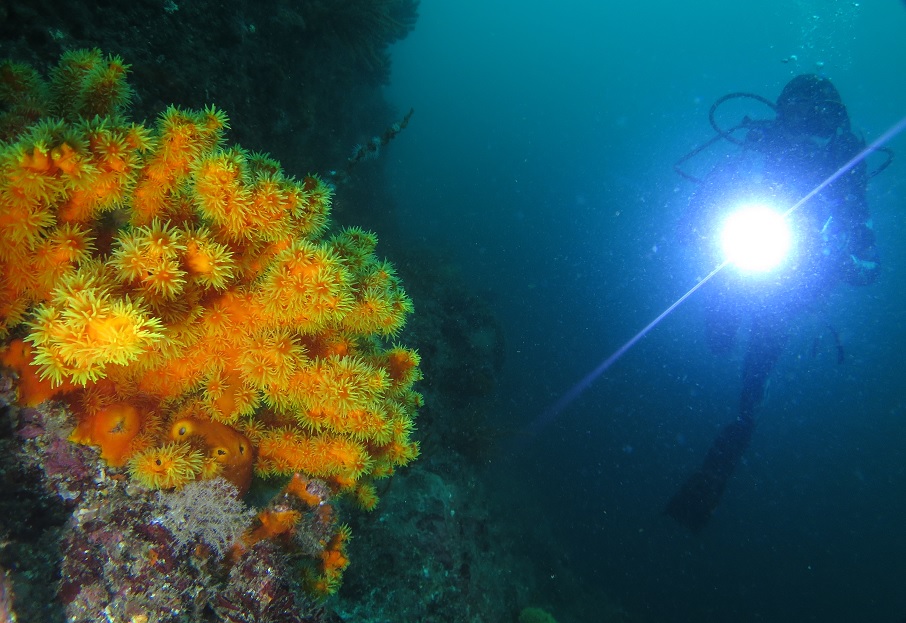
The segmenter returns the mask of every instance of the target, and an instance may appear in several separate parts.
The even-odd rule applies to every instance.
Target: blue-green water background
[[[774,99],[790,76],[820,70],[838,85],[858,131],[873,140],[906,113],[906,5],[897,1],[646,2],[425,0],[416,30],[394,49],[394,71],[387,97],[402,110],[417,109],[411,125],[389,149],[389,164],[404,234],[449,252],[475,287],[487,296],[507,329],[507,363],[494,421],[515,440],[548,406],[711,268],[687,264],[672,231],[693,186],[672,173],[673,161],[711,135],[706,115],[713,100],[729,91],[753,91]],[[906,299],[906,135],[890,143],[900,157],[868,190],[885,271],[876,284],[860,290],[841,286],[821,313],[795,321],[789,347],[774,372],[753,443],[708,528],[694,537],[659,514],[666,501],[703,457],[717,429],[732,418],[738,400],[740,353],[727,360],[711,356],[702,340],[701,301],[694,297],[625,356],[536,439],[490,460],[485,473],[512,512],[514,530],[530,526],[580,577],[655,621],[900,621],[906,614],[906,532],[906,406],[903,304]],[[825,324],[838,328],[847,359],[839,366]],[[690,166],[703,173],[721,154],[716,148]],[[756,106],[732,114],[766,115]]]

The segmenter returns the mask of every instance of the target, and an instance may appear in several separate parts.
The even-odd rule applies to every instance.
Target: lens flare
[[[740,208],[728,216],[723,225],[721,236],[721,245],[726,258],[729,262],[745,272],[766,272],[778,266],[788,254],[792,243],[792,234],[788,223],[782,213],[760,204],[751,204]]]

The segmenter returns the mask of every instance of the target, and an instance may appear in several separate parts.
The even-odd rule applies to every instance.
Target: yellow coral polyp
[[[419,371],[420,357],[416,351],[399,346],[396,346],[385,353],[383,358],[386,363],[386,369],[395,387],[404,388],[410,387],[415,381],[419,379]]]
[[[106,170],[118,173],[125,173],[129,168],[130,163],[136,159],[133,150],[128,143],[125,135],[121,132],[113,132],[102,126],[91,128],[88,138],[92,151],[95,155],[97,161]]]
[[[355,494],[356,503],[364,510],[371,512],[376,508],[378,501],[378,497],[374,485],[370,483],[361,483],[356,487]]]
[[[206,288],[213,288],[219,290],[226,288],[235,274],[235,265],[232,252],[224,245],[210,239],[210,234],[205,228],[199,231],[188,233],[185,244],[184,261],[188,273],[195,282]]]
[[[204,464],[204,455],[200,452],[191,448],[188,444],[175,442],[161,446],[149,448],[134,455],[129,462],[129,474],[138,482],[149,489],[166,489],[179,488],[196,479],[201,472]]]
[[[208,116],[187,111],[171,106],[161,116],[159,125],[160,129],[160,149],[157,155],[170,171],[173,176],[187,174],[192,165],[199,155],[207,148],[213,147],[220,138],[220,128],[208,126]]]
[[[104,56],[100,50],[72,50],[64,53],[57,67],[51,73],[51,87],[56,96],[59,113],[68,118],[92,118],[98,115],[116,114],[124,110],[128,105],[132,96],[132,91],[125,79],[128,67],[120,57],[112,55]]]
[[[141,281],[147,274],[148,270],[156,264],[159,258],[150,258],[146,256],[140,240],[134,235],[127,235],[120,238],[118,246],[113,255],[111,264],[118,272],[121,279],[126,282]]]
[[[85,173],[82,169],[82,158],[71,146],[64,142],[58,146],[53,148],[50,153],[50,159],[54,166],[64,173],[71,177],[78,177]]]
[[[343,326],[354,332],[365,333],[375,333],[383,335],[394,335],[401,329],[405,322],[406,315],[412,311],[411,301],[401,292],[388,291],[383,288],[367,287],[360,295],[343,318]]]
[[[46,204],[38,203],[32,203],[25,206],[18,206],[3,201],[0,196],[0,231],[6,243],[14,246],[33,247],[40,239],[42,232],[52,226],[55,221],[53,214]]]
[[[207,135],[210,139],[209,147],[213,147],[222,135],[222,132],[230,128],[228,117],[224,111],[219,109],[215,106],[206,106],[197,116],[200,124],[204,129]]]
[[[313,377],[313,384],[307,388],[314,405],[325,406],[329,405],[343,416],[366,409],[385,386],[384,377],[378,373],[364,360],[354,357],[332,357],[320,363],[320,369]]]
[[[65,376],[80,385],[105,377],[108,364],[123,366],[132,362],[163,337],[161,321],[147,315],[143,309],[129,299],[112,300],[107,293],[84,291],[82,297],[73,297],[61,308],[46,304],[38,307],[28,340],[35,346],[35,364],[40,367],[42,377],[50,378],[55,384],[60,384]]]
[[[331,474],[357,479],[366,473],[372,465],[373,460],[361,444],[352,440],[343,438],[335,438],[324,450],[326,456],[324,457]]]
[[[338,436],[322,435],[314,438],[299,432],[284,429],[271,434],[264,435],[259,443],[258,450],[260,456],[277,468],[279,472],[288,474],[300,471],[315,476],[339,476],[355,479],[364,474],[371,464],[371,458],[361,444]]]
[[[85,104],[84,113],[86,117],[91,117],[113,108],[119,108],[125,105],[131,97],[131,93],[124,80],[128,66],[123,63],[121,58],[117,56],[108,57],[106,66],[98,68],[86,77],[85,89],[94,94],[93,98]]]
[[[305,585],[308,591],[321,598],[325,598],[336,593],[339,589],[340,585],[340,576],[337,574],[325,574],[317,576],[313,575],[307,578]]]
[[[153,256],[174,257],[185,249],[183,242],[183,233],[177,228],[168,223],[154,219],[150,225],[137,228],[134,234],[147,253]]]
[[[118,271],[123,280],[139,286],[140,290],[152,300],[172,300],[182,293],[186,283],[186,271],[181,268],[180,256],[187,249],[182,241],[182,232],[154,218],[149,226],[139,227],[120,239],[118,248],[113,253],[112,264]]]
[[[238,149],[208,156],[197,163],[194,175],[193,194],[197,206],[203,216],[228,233],[234,240],[242,236],[249,199],[249,193],[242,181],[243,172],[245,167],[243,154]]]
[[[294,339],[288,330],[282,328],[258,333],[244,343],[241,354],[238,359],[238,367],[243,379],[252,386],[262,389],[270,385],[276,385],[285,389],[290,377],[298,365],[304,362],[304,350]]]
[[[382,453],[393,465],[406,465],[417,457],[419,453],[419,446],[417,442],[405,443],[398,441],[393,441],[382,448]]]
[[[271,175],[265,175],[258,178],[249,188],[247,221],[249,226],[259,228],[265,240],[278,240],[286,236],[288,232],[286,219],[292,209],[288,195],[281,180]]]
[[[345,569],[348,565],[349,561],[342,551],[327,549],[322,552],[321,556],[323,569],[325,573],[338,573]]]
[[[267,312],[284,323],[294,323],[309,332],[321,329],[332,320],[336,320],[344,314],[351,300],[349,290],[350,276],[339,257],[327,248],[299,239],[277,254],[262,281],[261,300]]]
[[[306,206],[311,212],[315,213],[326,212],[326,208],[329,207],[333,194],[333,189],[329,186],[317,175],[309,175],[304,178],[302,188],[305,193],[305,200]]]
[[[63,276],[81,262],[90,258],[94,249],[93,240],[87,231],[78,226],[66,223],[48,232],[46,237],[34,248],[33,276],[43,293],[50,290]]]

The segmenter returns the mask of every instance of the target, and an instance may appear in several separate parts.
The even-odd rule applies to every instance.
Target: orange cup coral
[[[221,474],[245,491],[253,471],[262,475],[302,473],[327,478],[339,489],[352,493],[366,509],[377,503],[370,480],[387,476],[419,455],[412,422],[423,399],[412,387],[420,377],[416,352],[386,342],[398,333],[413,307],[391,265],[375,256],[376,236],[357,228],[336,228],[328,218],[333,188],[315,175],[294,179],[269,157],[225,145],[226,115],[214,107],[195,112],[169,107],[152,126],[129,122],[123,115],[131,94],[122,60],[92,50],[65,53],[48,84],[18,67],[0,66],[0,80],[17,80],[16,98],[39,103],[28,110],[46,111],[37,118],[25,117],[24,106],[6,106],[21,117],[2,119],[0,150],[0,339],[24,326],[26,345],[14,345],[6,357],[24,376],[44,379],[71,402],[79,420],[72,439],[99,447],[111,465],[126,465],[136,481],[153,488],[178,487],[190,480]],[[338,553],[329,561],[332,568],[342,567]]]

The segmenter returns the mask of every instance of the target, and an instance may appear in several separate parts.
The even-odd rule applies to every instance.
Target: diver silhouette
[[[875,280],[879,270],[866,195],[869,174],[863,159],[787,217],[795,233],[794,248],[783,264],[766,274],[752,275],[724,269],[705,290],[705,332],[711,350],[718,354],[730,351],[740,330],[747,329],[747,344],[742,367],[742,383],[737,416],[719,432],[702,463],[667,504],[665,513],[695,533],[707,524],[753,435],[756,412],[763,400],[768,377],[784,349],[789,327],[799,313],[817,304],[839,282],[865,286]],[[753,93],[733,93],[717,100],[708,116],[718,135],[677,162],[678,173],[699,183],[678,229],[682,242],[697,248],[712,248],[718,235],[717,225],[731,203],[755,199],[785,208],[795,204],[863,150],[866,143],[851,131],[849,115],[837,90],[828,79],[814,75],[798,75],[785,86],[775,104]],[[716,109],[727,100],[740,97],[753,98],[774,109],[774,119],[754,120],[747,117],[731,130],[720,129],[714,119]],[[735,143],[739,147],[701,181],[680,170],[681,164],[722,138]],[[873,175],[889,165],[891,154],[886,149],[888,159]],[[744,131],[744,138],[736,137],[737,131]]]

